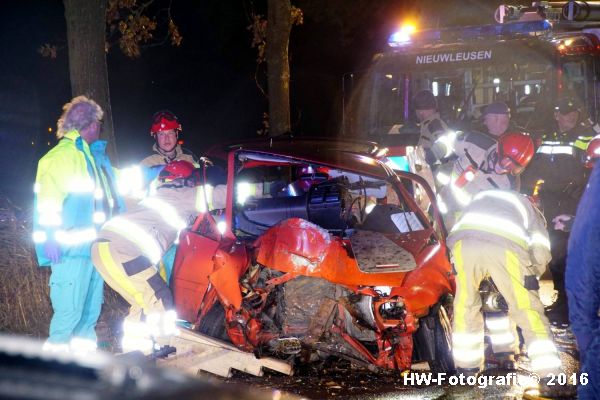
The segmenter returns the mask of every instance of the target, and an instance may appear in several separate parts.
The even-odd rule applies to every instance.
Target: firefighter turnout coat
[[[454,302],[453,349],[456,366],[462,368],[481,368],[484,360],[484,323],[481,311],[482,304],[478,288],[483,278],[490,277],[508,304],[510,318],[521,328],[533,370],[540,374],[560,371],[560,362],[538,292],[538,277],[543,273],[550,258],[550,246],[543,216],[526,197],[516,192],[501,190],[487,190],[475,195],[450,233],[447,242],[452,251],[452,260],[456,273],[456,293]],[[513,337],[508,323],[488,325],[492,340],[510,342],[518,339]]]
[[[514,184],[509,175],[497,174],[489,165],[490,159],[497,156],[497,140],[488,135],[477,132],[472,132],[462,137],[455,144],[455,153],[457,157],[450,166],[450,172],[445,168],[440,169],[436,174],[436,183],[438,187],[438,205],[443,216],[446,227],[449,231],[460,215],[462,209],[467,206],[475,195],[483,190],[494,189],[511,189]]]
[[[155,143],[153,147],[153,154],[143,159],[140,163],[141,166],[150,168],[158,166],[165,165],[173,161],[187,161],[191,163],[196,166],[199,166],[198,160],[190,150],[184,149],[178,144],[174,149],[175,153],[172,157],[168,156],[161,151],[156,143]]]
[[[424,150],[426,163],[427,162],[431,167],[443,159],[445,154],[440,154],[440,152],[436,150],[436,142],[446,135],[449,130],[448,126],[440,117],[439,113],[436,113],[429,118],[420,123],[420,135],[418,145]]]

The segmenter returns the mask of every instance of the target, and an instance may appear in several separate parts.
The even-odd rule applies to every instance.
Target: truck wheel
[[[229,337],[227,334],[225,326],[225,312],[223,306],[217,301],[211,308],[201,321],[197,330],[201,333],[227,342],[231,342]]]
[[[443,304],[439,304],[433,308],[434,328],[435,345],[434,354],[434,360],[428,362],[432,373],[444,373],[451,374],[455,372],[455,368],[452,353],[452,335],[450,318]]]

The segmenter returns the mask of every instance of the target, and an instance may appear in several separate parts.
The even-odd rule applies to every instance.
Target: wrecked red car
[[[287,139],[246,141],[214,148],[206,156],[227,168],[227,208],[200,214],[191,227],[181,233],[171,284],[179,317],[189,322],[194,330],[229,341],[245,351],[277,356],[303,363],[337,357],[371,369],[409,369],[412,363],[427,361],[433,371],[451,371],[453,366],[450,344],[450,314],[454,281],[447,255],[442,222],[434,202],[434,195],[424,180],[415,174],[393,171],[376,157],[381,152],[374,143],[317,139]]]

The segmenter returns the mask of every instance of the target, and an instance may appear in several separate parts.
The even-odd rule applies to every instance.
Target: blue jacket
[[[106,142],[98,140],[89,146],[81,137],[77,131],[73,130],[65,134],[58,144],[40,159],[36,176],[33,223],[34,227],[33,237],[40,267],[50,265],[50,261],[45,257],[43,249],[46,241],[55,240],[61,247],[62,258],[71,258],[90,257],[90,248],[99,227],[122,207],[123,203],[115,189],[116,183],[112,167],[105,153]]]
[[[569,318],[580,349],[580,354],[585,355],[587,349],[592,338],[600,333],[600,318],[598,314],[600,303],[600,209],[598,203],[600,196],[600,163],[596,163],[586,189],[579,204],[569,241],[565,282],[569,306]]]

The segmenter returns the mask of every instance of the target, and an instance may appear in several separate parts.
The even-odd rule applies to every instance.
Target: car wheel
[[[201,321],[197,330],[201,333],[227,342],[231,342],[229,337],[227,334],[225,324],[225,311],[222,304],[217,301],[211,308]]]
[[[433,373],[445,373],[450,374],[454,373],[455,369],[452,353],[452,337],[451,322],[445,307],[443,304],[439,304],[432,309],[434,321],[434,335],[435,339],[434,358],[433,360],[429,361],[430,369]]]

